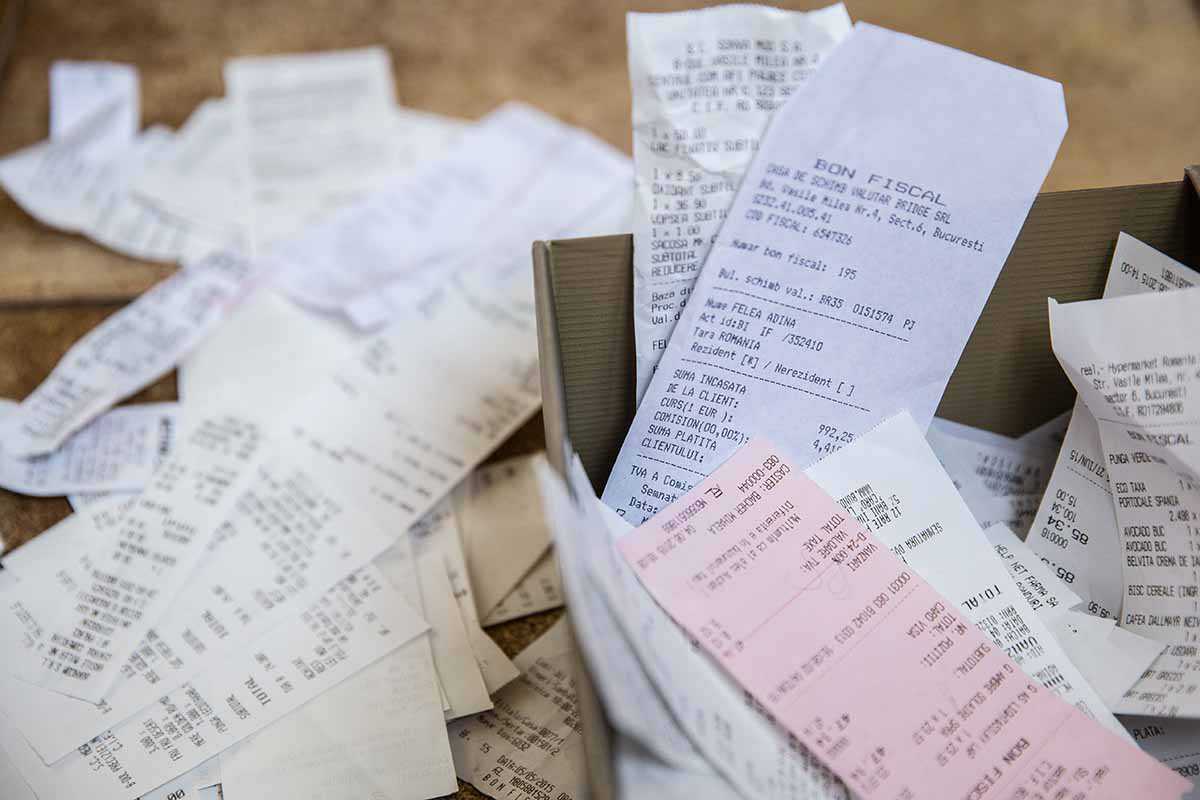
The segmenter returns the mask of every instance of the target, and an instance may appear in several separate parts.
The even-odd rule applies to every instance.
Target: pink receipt
[[[863,797],[896,798],[1173,798],[1190,789],[1189,782],[1041,687],[941,596],[764,440],[753,440],[692,491],[620,541],[624,554],[659,603],[715,657],[768,713]]]

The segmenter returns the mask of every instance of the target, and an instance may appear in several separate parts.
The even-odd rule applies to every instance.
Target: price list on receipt
[[[754,439],[709,478],[619,545],[655,599],[741,684],[752,700],[863,797],[1071,797],[1075,798],[1178,797],[1190,784],[1031,679],[953,606],[768,443]]]

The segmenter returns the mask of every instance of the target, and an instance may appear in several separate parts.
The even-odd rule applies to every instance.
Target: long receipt
[[[771,432],[806,464],[826,455],[896,411],[907,407],[921,426],[928,423],[967,338],[1066,130],[1061,85],[917,39],[860,23],[808,82],[776,113],[641,404],[604,492],[604,500],[636,524],[679,497],[753,434]],[[786,428],[780,426],[779,408],[788,408]]]
[[[1115,619],[1120,615],[1122,600],[1121,546],[1108,472],[1097,423],[1082,400],[1077,400],[1049,483],[1027,537],[1028,545],[1086,600],[1088,613]],[[1103,295],[1110,298],[1142,293],[1169,291],[1196,285],[1196,273],[1128,235],[1120,233]]]
[[[223,318],[231,306],[239,299],[253,271],[248,261],[232,253],[218,252],[164,280],[88,333],[69,350],[50,374],[19,406],[0,421],[0,433],[7,455],[23,457],[42,455],[56,450],[70,436],[119,400],[131,395],[167,372]]]
[[[733,199],[741,177],[750,164],[773,112],[818,68],[824,58],[849,32],[852,24],[844,6],[840,4],[806,14],[762,6],[736,5],[663,14],[630,13],[627,18],[636,190],[634,213],[634,314],[638,399],[645,389]]]
[[[1115,503],[1124,590],[1120,626],[1171,645],[1129,696],[1122,710],[1157,716],[1200,716],[1200,705],[1195,698],[1200,686],[1200,637],[1200,601],[1195,519],[1200,518],[1200,460],[1193,395],[1200,377],[1200,355],[1195,350],[1200,289],[1192,289],[1062,305],[1051,302],[1050,317],[1054,350],[1098,425]]]
[[[342,581],[302,614],[272,630],[251,647],[179,689],[163,696],[136,716],[47,767],[11,727],[0,722],[0,742],[38,797],[88,797],[94,800],[131,800],[188,770],[305,703],[425,631],[425,626],[379,572],[370,566]]]
[[[854,790],[865,797],[968,796],[970,792],[1067,792],[1077,797],[1126,797],[1135,792],[1177,798],[1191,785],[1035,683],[974,626],[765,441],[753,440],[673,507],[621,543],[623,552],[653,595],[777,722],[809,747]]]

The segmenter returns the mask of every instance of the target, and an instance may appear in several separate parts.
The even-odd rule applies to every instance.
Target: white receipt
[[[179,393],[188,407],[216,403],[243,402],[280,412],[292,405],[312,387],[314,376],[329,372],[341,361],[353,357],[355,345],[366,338],[340,321],[316,314],[293,303],[268,286],[257,288],[201,343],[180,363],[178,375]]]
[[[636,524],[676,499],[755,434],[771,434],[804,465],[836,450],[888,415],[907,407],[925,427],[1067,128],[1061,85],[918,39],[860,23],[810,80],[777,112],[726,220],[630,429],[604,492],[604,500]]]
[[[1123,729],[1054,638],[1046,623],[1030,603],[1025,588],[1019,586],[969,511],[909,415],[904,413],[889,419],[836,454],[807,469],[807,475],[932,586],[941,595],[952,602],[1031,677],[1099,723],[1124,736]]]
[[[1116,508],[1124,589],[1120,625],[1164,642],[1200,643],[1200,558],[1196,558],[1196,521],[1200,516],[1200,410],[1192,396],[1200,387],[1200,355],[1194,343],[1200,340],[1200,288],[1060,305],[1051,300],[1050,317],[1053,349],[1098,425]]]
[[[88,145],[104,137],[121,108],[109,103],[74,127],[60,138],[41,142],[0,159],[0,185],[26,212],[47,226],[84,235],[113,250],[131,257],[159,261],[194,260],[229,243],[145,202],[129,190],[139,175],[158,161],[169,157],[175,144],[171,131],[156,125],[140,133],[130,145],[105,160],[89,158]]]
[[[449,499],[440,503],[409,529],[415,552],[420,559],[432,555],[439,557],[444,564],[473,655],[490,696],[519,675],[519,671],[491,638],[482,630],[477,611],[456,518]]]
[[[133,182],[130,191],[155,207],[223,236],[244,249],[248,247],[249,228],[241,172],[241,157],[234,134],[232,117],[228,100],[205,100],[198,106],[175,136],[173,146],[165,157],[150,164]]]
[[[114,156],[132,144],[140,126],[140,84],[137,69],[129,64],[94,61],[56,61],[51,64],[49,75],[50,93],[50,139],[60,139],[69,135],[77,126],[87,125],[90,118],[103,109],[114,108],[116,112],[106,115],[105,130],[90,138],[83,152],[88,158],[104,159]]]
[[[562,619],[515,657],[522,676],[495,696],[495,708],[478,716],[452,722],[449,731],[457,775],[489,795],[520,800],[538,800],[549,797],[558,800],[583,800],[587,795],[586,768],[574,677],[573,644],[567,622]]]
[[[532,568],[518,583],[482,620],[482,625],[489,626],[532,614],[553,609],[562,606],[564,602],[560,574],[552,551],[547,551]]]
[[[300,800],[418,800],[453,793],[457,786],[447,733],[427,637],[418,637],[222,755],[223,790],[228,799],[273,797]],[[404,547],[396,547],[378,558],[377,566],[412,607],[420,606],[412,559]]]
[[[46,455],[23,459],[7,457],[0,441],[0,485],[9,491],[38,496],[53,496],[81,493],[138,491],[143,487],[162,458],[170,452],[177,423],[178,405],[174,403],[147,403],[116,408],[101,415],[74,434],[57,450]],[[11,401],[0,400],[0,419],[17,405]]]
[[[224,74],[237,144],[242,157],[242,174],[252,222],[253,251],[259,255],[266,253],[272,245],[293,235],[333,209],[368,191],[393,171],[391,114],[395,101],[390,58],[383,48],[367,48],[358,50],[232,59],[226,63]]]
[[[0,681],[0,701],[7,716],[45,760],[51,761],[130,716],[150,702],[249,645],[271,627],[299,613],[336,582],[363,565],[390,546],[394,538],[346,500],[339,476],[312,470],[286,458],[274,458],[256,467],[223,522],[215,528],[200,563],[192,570],[176,600],[147,633],[100,707],[9,681]]]
[[[1014,581],[1032,609],[1048,620],[1055,614],[1064,612],[1082,603],[1082,599],[1050,571],[1049,567],[1043,562],[1004,524],[993,524],[984,528],[984,533],[1004,563]]]
[[[0,795],[7,800],[39,800],[4,749],[0,746]],[[2,718],[0,716],[0,727],[5,726]]]
[[[1077,400],[1047,489],[1026,540],[1032,549],[1085,599],[1089,613],[1116,619],[1120,615],[1122,591],[1121,550],[1114,507],[1098,426],[1082,400]],[[1188,287],[1196,281],[1196,274],[1128,235],[1120,233],[1104,291],[1105,298]]]
[[[111,495],[98,500],[86,509],[70,515],[4,556],[1,587],[21,580],[22,576],[43,574],[54,565],[61,565],[64,553],[80,553],[93,545],[93,538],[117,523],[133,501],[133,497],[122,495]]]
[[[17,408],[0,420],[0,437],[9,456],[25,457],[53,452],[71,435],[118,401],[139,390],[165,374],[222,319],[231,305],[238,299],[251,273],[251,266],[239,256],[220,251],[166,279],[100,324],[72,346],[45,380]]]
[[[3,725],[0,742],[39,797],[87,797],[93,800],[131,800],[179,775],[283,716],[420,634],[426,627],[376,569],[369,566],[337,584],[304,613],[275,628],[257,642],[154,703],[129,720],[80,747],[78,751],[47,767],[11,726]]]
[[[448,576],[446,565],[438,551],[417,558],[417,571],[424,617],[431,629],[429,634],[437,676],[449,706],[446,712],[446,719],[454,719],[490,709],[492,705],[487,688],[475,658],[463,619]]]
[[[609,196],[628,191],[628,159],[594,137],[522,105],[508,104],[469,128],[445,154],[391,180],[385,187],[336,214],[273,253],[269,261],[279,269],[279,282],[293,298],[309,307],[344,314],[362,328],[378,327],[414,305],[418,287],[431,278],[486,260],[528,265],[528,242],[539,237],[560,235],[594,216],[598,205]],[[476,231],[473,241],[465,244],[461,233],[464,227]]]
[[[1196,701],[1200,655],[1195,629],[1199,625],[1194,523],[1200,510],[1200,491],[1195,487],[1200,464],[1195,448],[1196,416],[1192,406],[1200,359],[1190,348],[1197,337],[1196,310],[1200,301],[1200,288],[1059,306],[1052,303],[1050,316],[1055,350],[1097,423],[1115,500],[1124,585],[1120,625],[1128,630],[1171,644],[1118,706],[1122,711],[1159,716],[1200,717],[1200,703]]]
[[[3,591],[0,627],[8,671],[28,682],[98,703],[112,685],[129,656],[183,588],[184,581],[209,547],[209,534],[238,498],[264,441],[257,423],[234,415],[214,415],[185,420],[173,455],[158,469],[152,482],[111,529],[98,536],[91,546],[70,557],[68,563],[48,562],[39,580],[23,580]]]
[[[1043,619],[1068,657],[1108,708],[1114,711],[1122,710],[1124,695],[1139,682],[1163,649],[1162,644],[1117,627],[1114,620],[1101,618],[1072,608],[1084,602],[1030,548],[1002,525],[993,525],[984,531],[1007,566],[1011,575],[1030,604]]]
[[[762,6],[736,5],[663,14],[628,13],[627,32],[632,103],[633,146],[637,185],[634,224],[634,309],[637,381],[636,397],[640,400],[736,193],[741,178],[754,157],[772,114],[812,75],[827,54],[850,32],[851,20],[841,3],[817,11],[795,12]]]
[[[1200,721],[1128,716],[1122,722],[1141,749],[1194,783],[1200,776]],[[1194,787],[1191,792],[1183,796],[1183,800],[1195,800],[1200,794]]]
[[[984,495],[1007,495],[1039,493],[1044,489],[1058,450],[1038,440],[1010,439],[1003,441],[984,442],[979,438],[966,438],[947,432],[943,427],[931,426],[927,433],[927,440],[959,491],[965,497]]]
[[[964,500],[981,527],[986,529],[990,525],[1001,523],[1016,533],[1021,538],[1027,534],[1043,498],[1043,494],[1039,492],[1030,494],[1017,494],[1000,496],[977,493],[968,493],[963,495]]]
[[[1163,651],[1163,644],[1117,627],[1115,620],[1098,617],[1083,611],[1073,610],[1049,615],[1049,623],[1057,639],[1070,658],[1100,695],[1109,708],[1118,713],[1125,713],[1123,697],[1142,677]]]
[[[536,473],[539,463],[544,463],[544,453],[531,456],[522,456],[482,467],[462,482],[455,494],[455,513],[461,534],[467,569],[480,618],[486,618],[529,572],[549,548],[551,536],[543,511]]]

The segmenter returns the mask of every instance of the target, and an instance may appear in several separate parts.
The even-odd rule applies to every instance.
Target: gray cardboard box
[[[1071,407],[1075,394],[1050,350],[1046,297],[1068,302],[1100,297],[1118,234],[1122,230],[1191,267],[1200,269],[1200,168],[1190,167],[1179,182],[1041,194],[1035,201],[947,387],[937,414],[949,419],[1011,435],[1019,434]],[[632,298],[632,236],[623,235],[535,243],[534,251],[545,428],[549,459],[560,472],[571,449],[577,451],[598,494],[603,488],[634,414],[634,352]],[[612,796],[603,713],[582,674],[585,736],[595,797]]]

